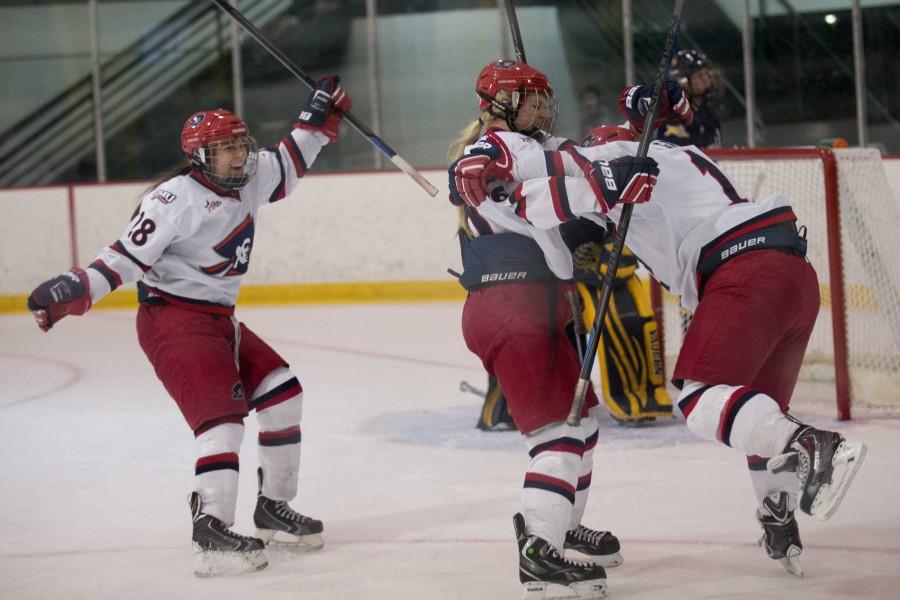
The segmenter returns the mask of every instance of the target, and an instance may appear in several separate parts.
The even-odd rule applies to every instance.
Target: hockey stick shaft
[[[602,283],[601,294],[588,342],[574,396],[566,422],[571,426],[577,426],[580,422],[591,372],[609,305],[613,284],[633,211],[633,204],[626,204],[623,208],[616,230],[613,247],[607,262],[607,270]],[[638,158],[646,158],[655,130],[655,123],[663,91],[664,79],[673,54],[680,24],[684,0],[676,0],[664,50],[661,57],[650,105],[644,123],[636,154]]]
[[[295,64],[266,38],[247,18],[226,0],[210,0],[233,19],[254,39],[262,46],[292,74],[313,91],[317,83]],[[364,137],[402,171],[414,180],[432,196],[438,195],[438,189],[356,117],[351,112],[344,112],[344,118],[353,128]]]
[[[517,56],[517,60],[523,63],[527,63],[517,17],[516,10],[513,0],[504,0],[505,10],[514,46],[514,50]]]

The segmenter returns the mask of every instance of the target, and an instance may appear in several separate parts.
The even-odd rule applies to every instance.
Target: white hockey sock
[[[585,439],[585,445],[576,486],[575,499],[569,529],[575,529],[582,521],[589,495],[592,476],[593,460],[594,449],[597,443],[599,435],[600,406],[596,406],[589,410],[589,418],[582,421],[582,424],[586,426],[588,433]]]
[[[677,404],[690,430],[701,438],[726,444],[746,455],[755,455],[769,457],[782,454],[792,435],[799,426],[785,416],[775,400],[763,393],[744,386],[709,385],[692,381],[686,381]]]
[[[300,421],[302,414],[302,395],[298,384],[295,395],[290,396],[257,412],[257,417],[260,429],[258,440],[259,446],[259,461],[263,475],[262,494],[268,498],[281,501],[289,501],[296,496],[298,485],[298,476],[301,448],[301,434]],[[270,374],[259,387],[255,395],[263,395],[283,386],[295,377],[286,369],[279,369]]]
[[[238,455],[244,431],[243,424],[226,423],[213,427],[196,437],[197,460],[195,466],[195,479],[194,488],[200,496],[201,511],[217,518],[230,527],[234,522],[235,508],[238,490],[239,468],[239,459]]]
[[[572,522],[576,488],[582,462],[585,435],[582,430],[587,426],[571,427],[562,422],[558,422],[525,436],[531,459],[525,475],[522,496],[522,513],[525,519],[528,534],[540,537],[562,552],[566,533]]]

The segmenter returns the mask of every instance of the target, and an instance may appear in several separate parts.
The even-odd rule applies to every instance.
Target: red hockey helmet
[[[257,164],[256,143],[250,134],[247,124],[228,110],[220,108],[213,110],[197,112],[190,116],[184,124],[181,133],[181,148],[189,157],[193,165],[197,167],[214,183],[225,189],[239,189],[245,185],[255,173]],[[232,140],[246,151],[246,158],[240,173],[231,172],[223,166],[216,166],[217,146]]]
[[[528,136],[540,132],[549,135],[557,115],[557,105],[551,84],[547,76],[533,67],[519,61],[499,59],[486,65],[480,72],[476,81],[475,90],[480,100],[479,108],[504,119],[513,131],[520,131]],[[529,94],[534,94],[541,98],[548,117],[547,123],[534,123],[525,127],[516,127],[515,122],[519,109]]]
[[[638,141],[639,137],[636,131],[620,126],[619,125],[601,125],[590,130],[583,139],[581,145],[583,147],[597,146],[616,141]]]

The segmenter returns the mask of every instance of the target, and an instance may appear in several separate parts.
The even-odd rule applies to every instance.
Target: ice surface
[[[459,390],[461,380],[483,388],[486,377],[460,337],[458,303],[239,308],[239,317],[289,360],[305,388],[301,489],[295,508],[325,521],[325,549],[302,555],[272,554],[269,568],[253,575],[201,581],[192,576],[187,496],[193,480],[193,437],[138,347],[132,311],[95,311],[82,318],[69,318],[44,335],[27,314],[0,315],[0,598],[90,600],[307,599],[519,599],[512,521],[528,456],[516,432],[487,433],[474,430],[481,399]],[[623,429],[607,422],[601,430],[585,524],[614,531],[622,540],[625,565],[609,571],[611,599],[780,598],[900,598],[900,420],[872,419],[836,424],[829,387],[801,390],[794,412],[870,445],[867,459],[837,514],[824,524],[799,516],[806,579],[792,577],[755,545],[761,531],[754,517],[755,502],[743,458],[730,449],[694,438],[675,420],[640,429]],[[255,489],[255,419],[247,419],[236,530],[251,534]]]

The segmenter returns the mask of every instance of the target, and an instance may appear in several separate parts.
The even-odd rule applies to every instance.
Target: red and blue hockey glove
[[[491,157],[481,154],[465,155],[456,161],[448,168],[450,197],[450,202],[457,206],[468,205],[476,208],[484,201],[488,192],[486,174],[489,165],[492,161]]]
[[[448,168],[450,195],[450,202],[457,206],[468,205],[477,208],[486,198],[491,197],[491,182],[506,181],[510,180],[508,172],[499,168],[495,160],[490,156],[483,154],[472,154],[461,157]],[[505,195],[499,196],[505,199]]]
[[[675,81],[668,80],[664,82],[663,95],[654,127],[658,127],[663,123],[674,119],[689,125],[693,120],[693,112],[688,98],[681,86]],[[626,88],[622,93],[619,100],[620,107],[634,129],[642,131],[645,118],[650,106],[654,86],[650,84],[643,84]]]
[[[74,267],[71,271],[57,276],[41,284],[34,289],[28,299],[27,303],[28,309],[32,312],[39,327],[44,331],[48,331],[57,321],[70,314],[81,315],[87,312],[91,306],[90,284],[86,271]]]
[[[320,78],[316,83],[316,87],[309,97],[306,105],[297,120],[298,127],[320,132],[327,136],[329,140],[333,142],[337,140],[339,126],[345,112],[349,112],[352,107],[352,100],[340,84],[340,78],[335,75]]]
[[[622,156],[611,161],[601,160],[592,162],[593,168],[590,173],[596,182],[602,193],[602,198],[597,199],[605,213],[618,202],[628,204],[633,204],[647,202],[650,198],[659,174],[659,169],[655,160],[649,157],[639,158],[632,156]]]

